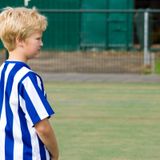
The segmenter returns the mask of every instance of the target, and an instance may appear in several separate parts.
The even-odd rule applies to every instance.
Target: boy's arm
[[[46,147],[50,153],[52,157],[50,157],[54,160],[58,160],[59,153],[58,148],[56,137],[53,129],[50,124],[49,120],[47,118],[37,123],[35,126],[36,131],[39,137]]]

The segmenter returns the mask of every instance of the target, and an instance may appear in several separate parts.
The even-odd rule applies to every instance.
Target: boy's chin
[[[36,52],[34,56],[31,58],[38,58],[40,55],[40,51],[39,51],[37,52]]]

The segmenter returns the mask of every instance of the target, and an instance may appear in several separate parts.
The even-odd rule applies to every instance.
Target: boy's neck
[[[9,52],[9,56],[8,60],[13,61],[23,61],[21,62],[27,63],[27,60],[25,56],[24,58],[24,55],[19,51],[14,50],[14,51]]]

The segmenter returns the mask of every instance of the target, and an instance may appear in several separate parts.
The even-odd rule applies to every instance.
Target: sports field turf
[[[63,160],[160,160],[160,84],[136,84],[130,83],[126,84],[122,83],[50,83],[45,83],[46,90],[50,103],[55,107],[56,116],[52,119],[52,123],[55,128],[60,150],[60,159]]]

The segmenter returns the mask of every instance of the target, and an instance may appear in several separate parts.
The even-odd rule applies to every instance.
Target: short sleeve
[[[30,122],[32,126],[33,126],[40,121],[44,119],[49,117],[54,114],[54,112],[47,99],[46,98],[42,80],[33,72],[29,72],[21,81],[19,84],[19,98],[20,106],[25,114],[26,119]]]

